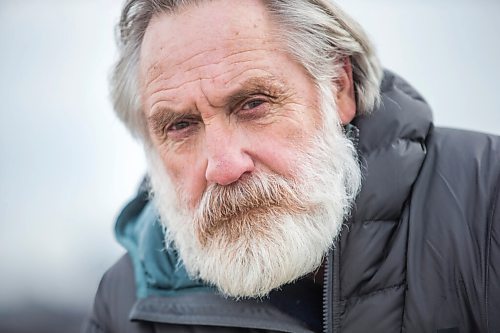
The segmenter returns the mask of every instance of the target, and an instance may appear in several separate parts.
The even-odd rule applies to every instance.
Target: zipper
[[[331,249],[326,257],[324,269],[323,288],[323,333],[332,333],[333,317],[333,296],[332,289],[333,285],[332,281],[333,277],[332,271],[333,259],[333,249]]]

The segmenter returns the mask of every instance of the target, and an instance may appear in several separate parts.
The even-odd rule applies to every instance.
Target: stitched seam
[[[489,287],[489,281],[490,267],[493,263],[490,262],[491,258],[491,246],[493,230],[493,223],[496,211],[496,204],[498,200],[500,191],[500,176],[498,176],[496,183],[496,188],[494,192],[495,194],[492,201],[490,211],[491,209],[490,219],[489,217],[488,235],[486,253],[486,264],[485,287],[485,306],[486,324],[486,328],[489,332],[489,299],[488,295]]]
[[[361,223],[372,223],[382,222],[393,223],[397,223],[400,221],[397,219],[367,219],[365,220],[361,220]]]
[[[371,148],[369,152],[363,151],[365,158],[368,156],[372,155],[381,151],[391,149],[391,146],[395,143],[399,141],[405,141],[409,143],[417,144],[422,145],[425,141],[425,137],[423,138],[411,138],[401,137],[397,137],[392,140],[386,144],[384,144],[378,147],[372,149]]]
[[[406,203],[405,209],[408,209],[407,227],[405,247],[405,259],[404,266],[405,264],[404,274],[406,279],[408,272],[408,257],[410,237],[410,233],[411,207],[411,199]],[[405,280],[406,285],[406,289],[403,296],[403,306],[401,318],[401,328],[400,333],[406,331],[405,324],[405,319],[407,300],[408,289],[408,285]],[[409,196],[410,198],[413,196],[413,191],[415,186],[415,182],[412,186],[411,193]],[[419,176],[423,167],[423,165],[419,171]],[[417,175],[417,180],[419,177]]]
[[[364,300],[364,299],[393,290],[398,289],[406,285],[406,281],[402,281],[404,282],[394,285],[384,288],[368,293],[358,296],[349,298],[351,299],[345,300],[348,305],[349,305],[355,302]]]

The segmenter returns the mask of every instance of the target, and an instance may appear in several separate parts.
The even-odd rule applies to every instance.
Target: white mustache
[[[224,186],[214,184],[210,185],[203,195],[197,208],[194,213],[193,219],[198,240],[203,244],[222,228],[227,235],[237,237],[244,228],[262,228],[270,222],[269,217],[275,215],[280,215],[284,213],[299,214],[306,212],[311,212],[312,208],[310,204],[306,204],[301,188],[295,181],[276,174],[258,173],[232,184]]]

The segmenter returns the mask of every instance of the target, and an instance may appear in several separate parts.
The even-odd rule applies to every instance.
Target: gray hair
[[[272,17],[283,32],[283,37],[290,53],[308,72],[316,82],[334,82],[345,57],[351,58],[358,114],[370,112],[379,102],[379,87],[382,75],[382,70],[374,49],[360,25],[329,0],[264,0],[263,3]],[[138,137],[144,141],[149,141],[146,121],[141,109],[138,68],[140,49],[146,29],[152,17],[164,13],[173,14],[188,6],[195,5],[208,0],[127,0],[123,9],[118,27],[118,36],[119,58],[113,70],[111,80],[111,95],[114,108],[118,116],[134,136]]]

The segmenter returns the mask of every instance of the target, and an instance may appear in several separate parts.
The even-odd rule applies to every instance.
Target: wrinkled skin
[[[157,149],[167,171],[177,189],[181,191],[188,207],[195,207],[207,186],[213,183],[227,186],[256,171],[271,172],[291,178],[301,150],[307,149],[308,140],[316,133],[320,123],[319,100],[314,83],[303,67],[287,53],[285,45],[276,37],[280,32],[272,22],[260,1],[238,1],[220,0],[187,8],[176,14],[163,14],[152,19],[146,31],[141,49],[140,64],[141,98],[153,146]],[[334,91],[340,120],[347,124],[355,115],[355,106],[350,65],[348,59]]]

